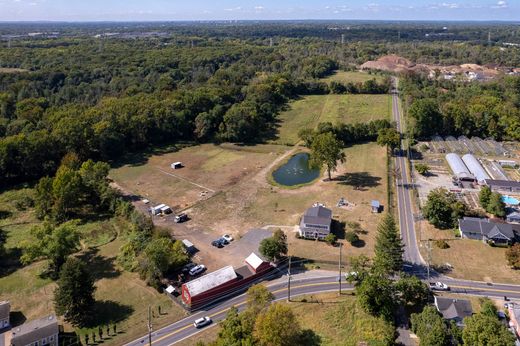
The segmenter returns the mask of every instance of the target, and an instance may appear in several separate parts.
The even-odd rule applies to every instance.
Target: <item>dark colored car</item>
[[[215,247],[220,248],[224,247],[225,243],[220,239],[214,241],[212,241],[211,245]]]
[[[186,222],[188,219],[188,215],[184,213],[182,213],[175,216],[175,222],[178,223]]]

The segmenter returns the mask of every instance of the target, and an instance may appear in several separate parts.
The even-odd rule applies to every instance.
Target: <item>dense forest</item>
[[[388,78],[379,84],[373,80],[361,84],[332,82],[326,83],[318,80],[338,69],[351,70],[361,63],[391,53],[399,54],[415,61],[446,64],[475,63],[492,63],[507,66],[520,66],[520,48],[513,46],[503,47],[502,42],[515,42],[519,28],[511,24],[451,24],[448,29],[441,23],[304,22],[269,22],[208,23],[80,24],[34,24],[0,25],[0,143],[0,184],[7,185],[54,175],[64,154],[74,153],[83,161],[89,159],[109,161],[127,152],[180,141],[197,142],[215,141],[261,142],[276,136],[277,114],[286,107],[288,100],[307,94],[346,93],[387,93],[390,85]],[[418,136],[444,131],[509,139],[518,137],[518,77],[483,85],[435,85],[426,79],[410,76],[401,83],[411,107],[410,112],[434,112],[433,120],[443,119],[433,126],[418,121]],[[345,143],[356,141],[352,129],[337,129]],[[469,127],[461,125],[465,117],[475,117],[475,113],[482,114],[482,120]],[[487,42],[489,32],[493,32],[493,41]],[[470,105],[463,101],[469,98],[474,102]]]

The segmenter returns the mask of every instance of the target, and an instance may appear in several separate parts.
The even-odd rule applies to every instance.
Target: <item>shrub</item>
[[[358,236],[355,232],[351,231],[349,231],[345,233],[345,238],[348,242],[352,244],[360,240]]]
[[[329,233],[324,239],[325,241],[331,245],[333,245],[335,244],[337,239],[336,235],[332,234],[334,233]]]
[[[446,240],[436,240],[435,243],[436,246],[441,249],[446,249],[450,248],[450,246]]]

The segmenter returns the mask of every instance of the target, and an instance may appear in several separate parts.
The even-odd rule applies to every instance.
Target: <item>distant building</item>
[[[474,175],[470,172],[468,168],[462,160],[459,155],[454,153],[450,153],[446,155],[446,159],[453,173],[458,180],[465,181],[471,181],[471,182],[475,181]]]
[[[454,321],[456,325],[460,327],[464,326],[463,321],[465,317],[470,317],[473,313],[471,303],[470,301],[466,300],[457,299],[434,296],[435,306],[441,315],[442,313],[443,318],[449,321]]]
[[[305,238],[320,239],[324,239],[331,231],[332,215],[332,211],[320,205],[310,208],[306,211],[301,219],[299,231],[300,236]]]
[[[478,160],[471,154],[465,154],[467,155],[462,156],[462,160],[471,173],[476,179],[479,184],[484,184],[487,179],[491,179],[487,173]]]
[[[520,194],[520,182],[516,181],[503,180],[499,180],[487,179],[485,182],[486,185],[489,186],[492,191],[503,192],[519,192]]]
[[[55,315],[51,315],[35,320],[31,321],[20,326],[12,329],[11,334],[11,346],[38,346],[42,345],[49,346],[58,346],[58,342],[59,326]]]
[[[520,212],[518,211],[514,211],[506,215],[506,220],[507,222],[516,223],[520,223]]]
[[[9,327],[10,325],[10,302],[8,301],[0,301],[0,330],[2,330]]]
[[[489,219],[466,217],[462,219],[459,219],[459,229],[461,233],[461,237],[464,238],[489,242],[499,245],[511,244],[517,240],[517,233],[520,232],[520,225],[514,225],[506,223],[498,223],[494,222]]]

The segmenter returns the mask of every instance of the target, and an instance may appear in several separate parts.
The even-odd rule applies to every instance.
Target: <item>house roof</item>
[[[209,273],[194,280],[188,282],[184,284],[187,289],[192,297],[207,291],[224,284],[237,278],[237,275],[234,270],[232,266],[227,266],[216,271]]]
[[[509,214],[506,217],[509,219],[516,219],[520,220],[520,212],[513,212]]]
[[[318,206],[307,209],[303,217],[303,223],[307,224],[330,225],[332,218],[332,211],[322,206]]]
[[[511,240],[515,238],[515,231],[511,224],[503,223],[495,223],[488,219],[474,218],[467,217],[459,220],[459,227],[461,232],[465,234],[468,238],[473,239],[482,239],[483,235],[490,239],[502,239]]]
[[[472,309],[471,302],[467,300],[456,299],[450,298],[444,298],[435,296],[435,305],[438,311],[442,314],[445,319],[462,319],[471,316],[473,312]]]
[[[22,346],[30,344],[40,340],[43,338],[51,336],[59,333],[59,328],[57,320],[55,315],[51,315],[35,320],[31,321],[13,329],[12,330],[12,335],[11,346]]]
[[[491,186],[510,187],[516,187],[520,188],[520,182],[516,181],[504,180],[500,180],[486,179],[485,181],[486,185]]]
[[[0,301],[0,320],[3,320],[9,318],[10,310],[10,302],[8,301]]]
[[[255,270],[259,268],[264,262],[260,257],[253,252],[245,259],[246,263],[250,265]]]
[[[374,207],[378,207],[376,208],[380,207],[380,202],[376,200],[372,200],[371,202],[371,206]]]

